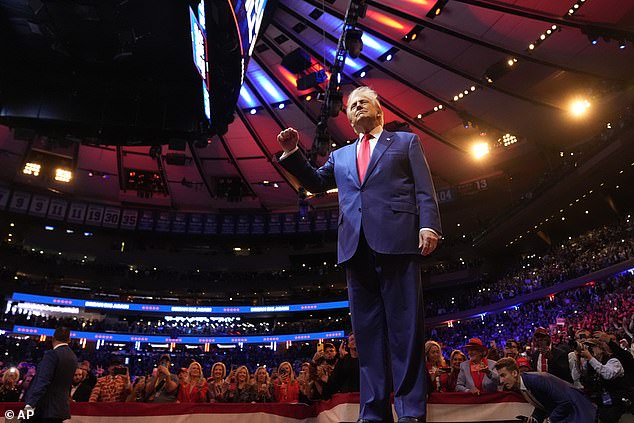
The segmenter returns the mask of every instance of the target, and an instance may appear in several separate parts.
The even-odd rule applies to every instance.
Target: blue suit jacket
[[[38,418],[59,419],[70,419],[69,397],[73,376],[77,367],[77,358],[71,349],[65,344],[55,349],[46,351],[42,360],[38,365],[35,377],[25,396],[24,403],[35,407],[35,414]]]
[[[565,381],[547,373],[528,372],[521,375],[525,386],[530,392],[541,404],[545,409],[545,411],[536,408],[533,416],[540,421],[549,416],[552,423],[594,423],[596,420],[596,408],[590,400],[581,392]]]
[[[296,177],[307,190],[316,193],[337,187],[339,199],[338,250],[338,261],[342,263],[350,259],[356,251],[362,228],[369,247],[376,252],[384,254],[420,254],[418,247],[418,234],[421,227],[432,228],[441,235],[441,223],[432,178],[418,136],[412,133],[383,131],[373,151],[364,181],[359,180],[356,154],[357,142],[333,151],[325,164],[318,169],[313,169],[299,151],[280,161],[281,165]]]

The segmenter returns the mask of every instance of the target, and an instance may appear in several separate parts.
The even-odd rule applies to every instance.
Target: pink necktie
[[[370,145],[369,140],[374,137],[369,134],[365,134],[360,144],[359,150],[357,158],[357,163],[359,178],[360,182],[363,182],[369,164],[370,158]]]

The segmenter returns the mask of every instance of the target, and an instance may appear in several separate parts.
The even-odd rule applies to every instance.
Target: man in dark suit
[[[70,341],[70,330],[65,327],[58,327],[54,333],[52,343],[53,349],[46,352],[42,360],[38,365],[35,377],[24,399],[27,409],[35,409],[34,419],[28,421],[34,421],[52,423],[60,422],[70,418],[69,395],[74,374],[77,367],[77,358],[68,345]]]
[[[546,372],[554,375],[570,383],[573,382],[568,360],[568,350],[564,350],[561,346],[553,347],[551,338],[547,329],[540,327],[535,330],[534,337],[537,350],[531,355],[531,365],[534,370],[538,372]]]
[[[278,140],[284,152],[279,163],[297,178],[310,192],[322,192],[337,187],[339,200],[338,241],[338,262],[345,264],[353,329],[359,355],[360,375],[360,421],[392,421],[390,392],[393,387],[395,408],[401,422],[424,421],[426,412],[425,371],[423,363],[423,335],[422,292],[418,256],[429,254],[435,249],[441,233],[440,217],[431,176],[418,136],[410,133],[384,131],[382,110],[376,93],[368,87],[358,87],[348,97],[347,117],[358,137],[356,142],[332,152],[326,163],[318,169],[313,168],[298,150],[299,134],[290,127],[278,134]]]
[[[89,383],[86,379],[84,370],[79,366],[75,371],[70,392],[71,401],[76,402],[88,402],[91,394],[92,388]]]
[[[580,391],[570,384],[548,373],[528,372],[520,373],[516,362],[513,358],[507,357],[498,361],[495,366],[500,378],[500,382],[506,390],[516,391],[523,395],[527,402],[535,407],[532,418],[540,423],[548,418],[550,423],[596,423],[597,409],[588,398]]]

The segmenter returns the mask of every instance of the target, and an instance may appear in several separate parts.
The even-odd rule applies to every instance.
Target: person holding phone
[[[272,384],[271,384],[269,375],[265,367],[261,366],[256,369],[255,374],[254,380],[256,395],[255,402],[272,402],[274,398],[274,389]]]
[[[178,376],[170,372],[171,362],[168,354],[165,354],[160,357],[156,370],[157,369],[156,375],[153,375],[146,384],[146,402],[153,403],[162,403],[177,402],[177,397],[179,384],[178,383]]]
[[[294,371],[290,363],[288,361],[281,363],[278,369],[278,381],[274,388],[274,394],[276,402],[289,403],[297,403],[299,399],[299,382],[296,380]]]
[[[212,365],[210,378],[207,379],[208,384],[207,397],[208,395],[207,402],[224,402],[225,391],[229,388],[229,383],[225,379],[227,375],[225,363],[217,362]]]
[[[478,338],[471,338],[465,347],[470,360],[461,363],[456,387],[456,391],[461,392],[470,392],[474,395],[479,395],[483,392],[496,392],[499,384],[499,378],[495,368],[496,361],[487,359],[487,349],[483,342]]]
[[[431,340],[425,343],[425,348],[426,368],[432,384],[431,386],[433,391],[437,392],[446,391],[448,373],[449,370],[442,354],[440,344],[435,341]]]
[[[108,374],[99,378],[90,395],[89,402],[125,402],[132,389],[128,368],[123,366],[121,360],[117,357],[112,357],[108,367]]]

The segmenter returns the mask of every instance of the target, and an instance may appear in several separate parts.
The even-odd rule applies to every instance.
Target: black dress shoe
[[[401,417],[398,419],[398,423],[425,423],[426,421],[425,417],[421,418],[410,417],[404,416],[406,417]]]

